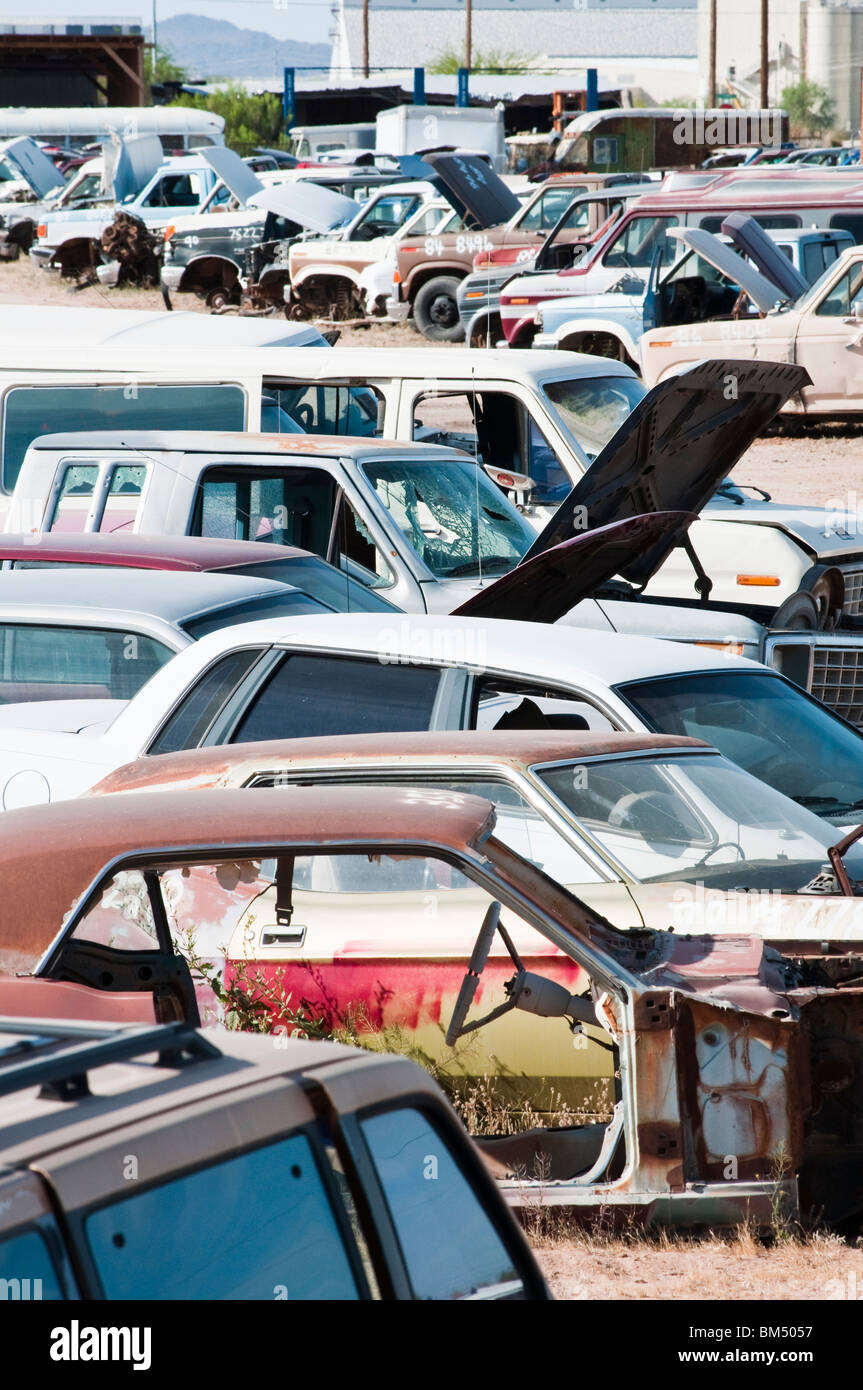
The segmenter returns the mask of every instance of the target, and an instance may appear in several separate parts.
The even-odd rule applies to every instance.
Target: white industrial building
[[[589,67],[597,68],[603,88],[640,88],[656,102],[694,99],[698,91],[696,0],[472,0],[472,42],[474,55],[518,54],[532,72],[560,78],[559,86],[567,87]],[[380,81],[386,74],[430,66],[446,52],[462,54],[465,42],[465,0],[369,0],[369,66]],[[363,50],[363,0],[335,0],[331,82],[343,83],[362,74]]]

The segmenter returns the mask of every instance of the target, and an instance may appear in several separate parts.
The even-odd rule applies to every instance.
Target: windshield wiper
[[[480,562],[477,558],[457,565],[445,571],[445,579],[479,573]],[[490,557],[482,557],[481,561],[483,573],[493,566],[504,566],[507,571],[514,566],[509,557],[497,556]]]

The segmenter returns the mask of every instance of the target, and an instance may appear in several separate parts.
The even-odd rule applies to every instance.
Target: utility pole
[[[768,56],[768,0],[761,0],[761,52],[760,75],[760,103],[762,111],[769,107],[768,84],[769,61]]]
[[[717,0],[710,0],[709,15],[709,66],[707,107],[712,110],[716,104],[716,45],[717,23]]]
[[[466,0],[466,24],[465,47],[465,55],[464,66],[470,71],[472,64],[472,0]]]
[[[365,77],[369,78],[369,0],[363,0],[363,72]]]
[[[157,25],[156,0],[153,0],[152,7],[152,27],[153,31],[152,40],[152,81],[155,81],[156,77],[157,49]]]

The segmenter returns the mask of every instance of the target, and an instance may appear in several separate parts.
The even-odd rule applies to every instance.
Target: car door
[[[794,311],[796,332],[795,344],[797,361],[809,371],[813,384],[802,393],[807,410],[846,412],[863,409],[863,319],[855,316],[853,306],[863,298],[863,255],[849,263],[843,259],[834,269],[834,273],[824,275],[804,301],[801,311]]]

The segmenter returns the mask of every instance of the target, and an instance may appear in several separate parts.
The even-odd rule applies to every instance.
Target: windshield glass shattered
[[[437,577],[446,579],[505,573],[517,564],[533,540],[534,532],[501,491],[471,459],[420,460],[422,461],[367,460],[361,465],[378,496],[421,559]]]

